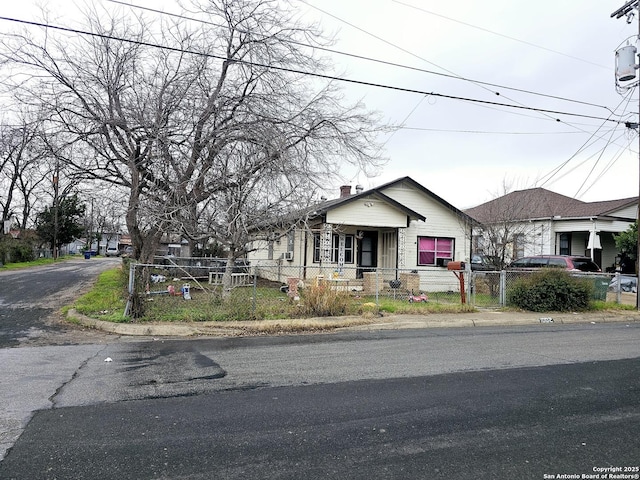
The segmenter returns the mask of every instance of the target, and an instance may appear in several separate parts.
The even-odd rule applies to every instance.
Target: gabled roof
[[[606,216],[616,211],[631,205],[636,205],[639,197],[634,197],[616,200],[593,202],[585,202],[541,188],[534,188],[516,191],[464,211],[481,223],[488,223],[504,221],[530,220],[535,219],[561,217],[580,218]]]
[[[377,197],[385,201],[416,219],[424,221],[426,217],[391,198],[383,193],[384,190],[396,185],[403,183],[407,183],[421,192],[435,200],[443,206],[454,213],[470,221],[474,220],[465,213],[458,209],[414,180],[410,177],[406,176],[365,191],[336,199],[325,201],[315,206],[315,212],[319,215],[323,215],[330,210],[362,198],[373,196]]]
[[[379,188],[374,188],[369,190],[347,196],[325,201],[314,206],[312,218],[324,215],[329,211],[361,199],[374,197],[386,202],[403,212],[411,218],[424,221],[426,217],[391,198],[379,191]]]

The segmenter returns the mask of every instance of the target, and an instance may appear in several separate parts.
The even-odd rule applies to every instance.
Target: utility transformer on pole
[[[637,46],[640,39],[640,14],[638,14],[640,0],[633,0],[627,2],[620,8],[611,14],[611,18],[619,19],[625,16],[627,23],[631,24],[633,20],[633,16],[636,15],[638,23],[638,33],[634,39],[634,45],[630,44],[629,39],[626,40],[627,45],[617,48],[615,56],[615,75],[616,89],[620,92],[628,90],[632,88],[637,88],[639,84],[636,72],[640,66],[637,57]],[[636,275],[640,275],[640,232],[638,236],[636,262]],[[626,127],[638,130],[639,150],[640,152],[640,132],[639,128],[640,122],[640,118],[637,123],[627,122]],[[638,225],[640,225],[640,175],[638,181],[639,190],[637,218]],[[636,307],[640,311],[640,292],[636,292]],[[639,94],[639,109],[640,107],[640,92]]]

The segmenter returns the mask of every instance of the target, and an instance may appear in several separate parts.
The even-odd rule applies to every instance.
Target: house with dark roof
[[[475,252],[493,254],[485,251],[489,242],[486,234],[493,230],[493,235],[499,237],[498,231],[512,230],[510,235],[505,235],[502,241],[507,243],[510,260],[524,256],[547,254],[585,255],[590,257],[604,270],[613,268],[617,260],[618,253],[613,235],[625,231],[637,219],[638,205],[638,197],[596,202],[585,202],[541,188],[533,188],[513,192],[470,209],[464,210],[466,214],[472,217],[485,227],[474,231],[473,247]]]
[[[311,271],[318,272],[323,268],[341,278],[361,279],[368,272],[375,272],[386,280],[396,277],[398,269],[410,271],[446,271],[447,262],[468,260],[470,253],[470,237],[472,218],[409,177],[404,177],[366,191],[357,185],[354,193],[350,185],[341,187],[339,198],[323,199],[308,210],[304,222],[300,222],[272,241],[256,242],[248,258],[255,266],[261,262],[276,261],[293,272],[297,267],[303,276],[308,276]]]

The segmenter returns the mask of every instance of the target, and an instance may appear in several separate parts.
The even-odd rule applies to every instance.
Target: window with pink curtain
[[[453,259],[454,242],[454,238],[422,237],[418,237],[418,265],[437,265],[437,258]]]

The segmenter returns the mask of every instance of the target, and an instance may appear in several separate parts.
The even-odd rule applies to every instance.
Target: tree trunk
[[[235,247],[230,247],[227,257],[226,267],[222,279],[222,284],[223,288],[222,293],[222,298],[227,299],[230,297],[232,285],[231,283],[233,270],[235,266]]]

